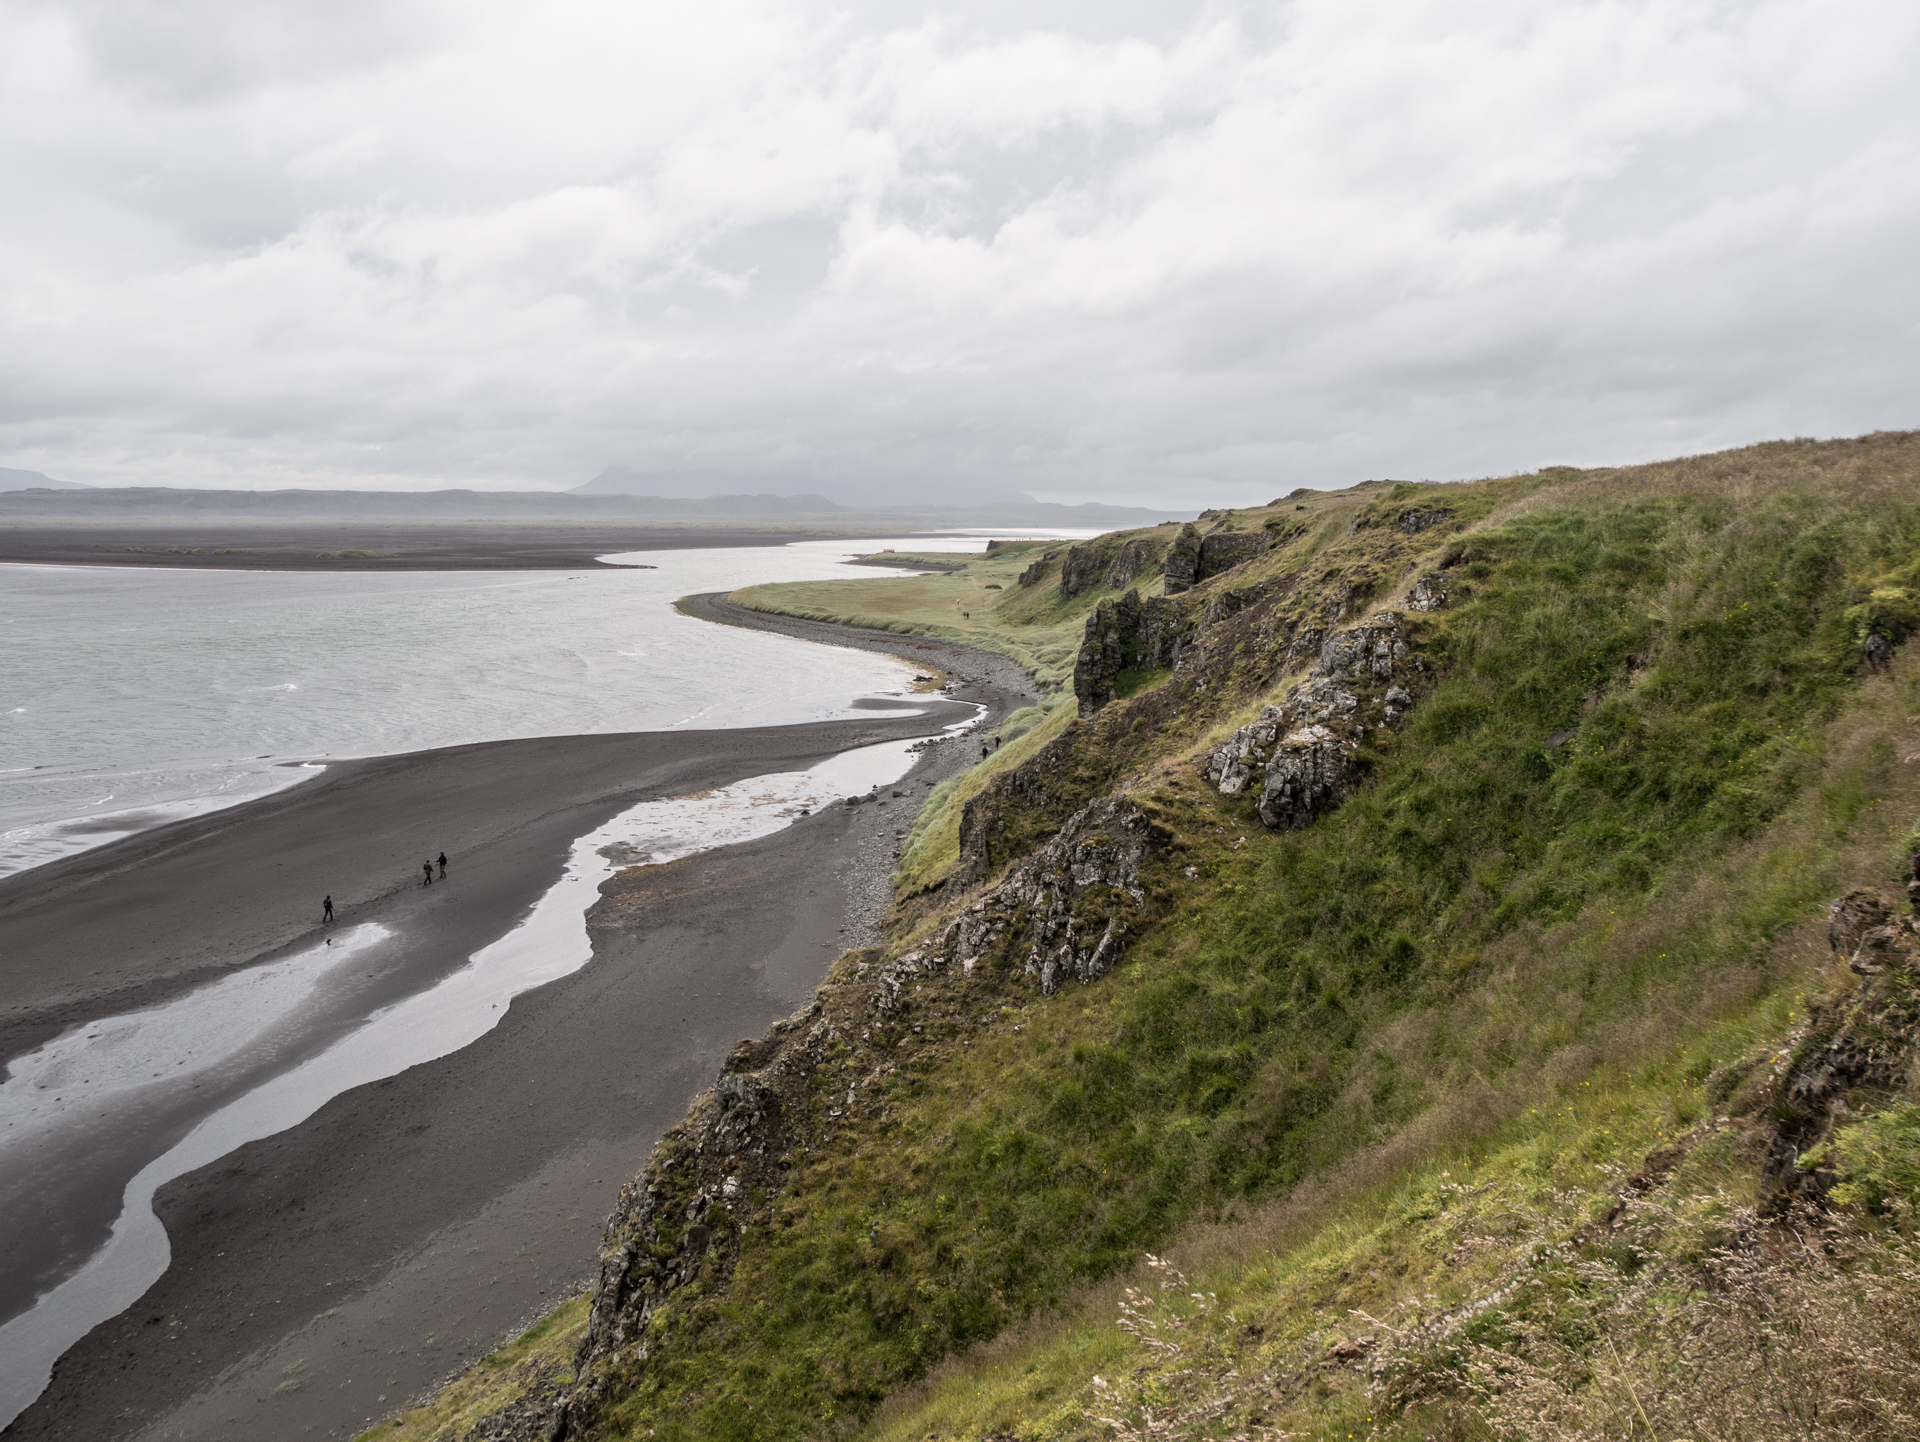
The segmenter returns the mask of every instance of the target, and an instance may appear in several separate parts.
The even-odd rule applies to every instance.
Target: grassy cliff
[[[1920,436],[1772,445],[1655,466],[1432,486],[1378,484],[975,563],[945,575],[753,589],[748,604],[961,636],[1017,657],[1051,693],[1026,732],[929,804],[902,865],[891,946],[841,959],[815,1005],[731,1068],[620,1199],[576,1378],[551,1371],[497,1393],[554,1436],[1060,1439],[1114,1436],[1912,1436],[1920,1390],[1920,1272],[1909,1211],[1920,1172],[1909,931],[1876,963],[1829,942],[1827,903],[1853,888],[1893,916],[1920,815],[1920,664],[1903,638],[1920,620]],[[1272,795],[1221,793],[1216,759],[1268,716],[1320,696],[1339,773],[1271,830]],[[420,1414],[384,1435],[523,1435]],[[1328,668],[1364,641],[1374,670]]]

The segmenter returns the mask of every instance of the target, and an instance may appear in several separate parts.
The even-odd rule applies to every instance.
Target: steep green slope
[[[931,810],[906,861],[892,947],[842,959],[816,1007],[742,1057],[621,1199],[577,1384],[521,1411],[564,1436],[764,1438],[843,1434],[896,1394],[877,1436],[1207,1436],[1272,1425],[1331,1435],[1494,1427],[1502,1388],[1473,1372],[1530,1326],[1586,1366],[1635,1270],[1584,1228],[1649,1152],[1686,1138],[1674,1220],[1636,1234],[1647,1250],[1709,1255],[1730,1196],[1751,1199],[1774,1103],[1757,1104],[1747,1131],[1713,1122],[1717,1079],[1757,1048],[1798,1040],[1810,988],[1848,1004],[1809,937],[1836,891],[1890,878],[1920,810],[1913,658],[1869,675],[1866,642],[1903,638],[1920,585],[1920,440],[1905,435],[1773,446],[1616,473],[1555,473],[1451,487],[1372,486],[1076,547],[966,611],[1012,655],[1079,623],[1076,698]],[[1214,755],[1270,704],[1297,707],[1330,695],[1312,806],[1219,790]],[[1143,1294],[1125,1326],[1109,1283],[1168,1245],[1189,1251],[1219,1299],[1176,1304]],[[1580,1323],[1480,1302],[1519,1279]],[[1568,1257],[1565,1278],[1514,1272],[1547,1239]],[[1496,1319],[1465,1341],[1433,1316],[1463,1306]],[[1874,1146],[1904,1156],[1897,1110]],[[1166,576],[1191,565],[1197,583],[1162,600]]]

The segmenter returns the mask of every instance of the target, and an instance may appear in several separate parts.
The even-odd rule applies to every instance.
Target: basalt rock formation
[[[1182,527],[1169,550],[1164,567],[1164,587],[1166,595],[1171,596],[1191,589],[1200,578],[1200,561],[1201,533],[1196,525],[1190,523]]]
[[[1829,911],[1829,943],[1836,953],[1847,957],[1851,973],[1859,979],[1852,993],[1835,1002],[1814,1004],[1802,1040],[1778,1075],[1748,1105],[1764,1108],[1775,1122],[1761,1171],[1761,1202],[1777,1208],[1795,1201],[1821,1202],[1839,1177],[1820,1149],[1840,1123],[1864,1110],[1873,1110],[1911,1083],[1920,1060],[1920,918],[1899,916],[1875,889],[1858,888],[1836,901]],[[1914,855],[1908,868],[1920,874],[1920,854]]]
[[[1158,563],[1161,545],[1151,537],[1134,537],[1116,545],[1111,542],[1091,542],[1069,548],[1060,557],[1060,595],[1071,599],[1099,587],[1114,589],[1131,584]],[[1036,583],[1039,578],[1039,562],[1019,579],[1020,586],[1030,585],[1029,574]],[[1056,553],[1048,553],[1048,560]]]
[[[1362,773],[1356,754],[1370,729],[1397,726],[1415,702],[1403,681],[1422,678],[1426,664],[1409,646],[1402,616],[1385,611],[1361,625],[1327,634],[1309,678],[1290,689],[1279,703],[1266,706],[1257,720],[1241,728],[1201,763],[1202,776],[1225,796],[1239,797],[1260,777],[1257,809],[1263,824],[1274,829],[1300,829],[1349,798]]]
[[[1270,586],[1261,584],[1200,598],[1144,597],[1134,590],[1115,600],[1102,601],[1088,617],[1082,645],[1076,658],[1073,686],[1080,717],[1088,718],[1116,699],[1122,671],[1149,671],[1178,670],[1191,653],[1202,632],[1236,614],[1272,591]]]
[[[1061,560],[1059,590],[1062,597],[1074,597],[1097,585],[1106,568],[1107,557],[1102,550],[1087,545],[1068,548]]]
[[[1412,536],[1445,524],[1453,520],[1454,514],[1450,508],[1427,506],[1412,506],[1398,509],[1385,516],[1373,509],[1361,511],[1350,525],[1349,535],[1385,522],[1406,535]]]
[[[997,775],[962,808],[959,858],[948,882],[966,889],[990,877],[998,867],[1038,845],[1086,802],[1112,789],[1137,728],[1156,728],[1267,693],[1284,677],[1320,663],[1342,672],[1337,687],[1316,686],[1299,697],[1302,724],[1324,724],[1339,742],[1294,779],[1300,803],[1270,803],[1312,816],[1325,811],[1351,788],[1351,747],[1367,724],[1395,725],[1411,701],[1425,663],[1394,656],[1391,643],[1384,665],[1408,672],[1388,686],[1358,680],[1352,638],[1343,634],[1328,651],[1329,636],[1382,584],[1382,567],[1365,565],[1260,580],[1237,588],[1219,585],[1171,597],[1143,596],[1136,590],[1098,604],[1090,614],[1073,676],[1080,721],[1019,766]],[[1226,748],[1263,772],[1277,739],[1299,727],[1272,728],[1283,701]],[[1172,676],[1128,707],[1131,717],[1114,731],[1100,722],[1114,708],[1125,673]],[[1413,623],[1393,612],[1373,627],[1391,627],[1411,646]]]
[[[1130,920],[1146,902],[1141,870],[1164,835],[1139,808],[1122,798],[1106,797],[1085,806],[1037,853],[1016,865],[990,895],[969,905],[941,936],[940,950],[969,974],[984,954],[1008,946],[1024,947],[1023,970],[1048,996],[1069,976],[1085,983],[1104,975],[1121,957]]]
[[[1203,535],[1199,527],[1190,523],[1182,528],[1169,551],[1165,563],[1165,593],[1170,596],[1185,592],[1206,579],[1219,575],[1272,549],[1276,541],[1275,535],[1265,530],[1243,531],[1217,529]]]
[[[1275,537],[1265,530],[1247,531],[1230,531],[1222,530],[1208,535],[1202,540],[1199,555],[1198,580],[1204,580],[1219,575],[1264,553],[1274,546]]]
[[[1450,593],[1444,572],[1430,572],[1420,576],[1409,590],[1407,601],[1408,609],[1419,612],[1428,613],[1439,610],[1447,603]]]

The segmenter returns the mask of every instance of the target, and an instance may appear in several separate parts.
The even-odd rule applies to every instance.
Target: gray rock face
[[[1105,585],[1114,589],[1130,585],[1153,564],[1154,548],[1149,542],[1139,537],[1124,543],[1115,554],[1104,578]]]
[[[1226,797],[1239,797],[1259,782],[1258,811],[1263,823],[1273,829],[1300,829],[1340,805],[1352,794],[1360,775],[1353,757],[1366,730],[1376,725],[1397,726],[1414,704],[1414,694],[1396,679],[1419,671],[1422,663],[1410,651],[1400,615],[1386,611],[1364,624],[1325,635],[1310,678],[1291,688],[1281,702],[1264,707],[1260,715],[1202,761],[1203,777]]]
[[[1323,814],[1339,807],[1351,793],[1354,776],[1349,761],[1352,745],[1350,738],[1321,724],[1312,724],[1287,734],[1266,769],[1265,783],[1257,806],[1263,824],[1274,830],[1302,829]]]
[[[1200,578],[1201,538],[1198,527],[1190,522],[1182,527],[1168,553],[1164,569],[1164,587],[1166,595],[1171,596],[1190,589]]]
[[[1204,774],[1221,794],[1231,798],[1240,796],[1255,777],[1263,772],[1284,724],[1282,708],[1276,704],[1263,707],[1259,720],[1239,729],[1227,743],[1208,758]]]
[[[1071,547],[1061,555],[1061,595],[1071,598],[1101,586],[1115,589],[1129,585],[1151,568],[1155,561],[1158,547],[1150,539],[1137,537],[1113,549],[1094,544]]]
[[[1182,528],[1167,556],[1165,567],[1165,594],[1171,596],[1190,589],[1201,581],[1229,570],[1271,549],[1275,542],[1272,535],[1264,531],[1216,531],[1203,537],[1197,526],[1189,524]]]
[[[1177,668],[1203,629],[1241,610],[1259,590],[1253,587],[1244,592],[1227,592],[1211,599],[1203,609],[1161,597],[1141,597],[1136,589],[1112,601],[1102,601],[1089,616],[1074,671],[1074,690],[1082,719],[1089,717],[1116,698],[1120,673],[1132,669],[1157,670]]]
[[[1872,928],[1863,934],[1858,946],[1849,959],[1850,970],[1860,976],[1874,976],[1883,973],[1889,964],[1897,964],[1904,959],[1906,944],[1910,938],[1906,928],[1895,923]]]
[[[1396,665],[1405,660],[1408,650],[1399,616],[1392,612],[1384,612],[1373,621],[1328,635],[1322,645],[1320,657],[1312,673],[1313,679],[1334,678],[1363,682],[1370,680],[1387,681],[1391,679]]]
[[[1821,1045],[1802,1047],[1762,1101],[1777,1121],[1761,1169],[1761,1201],[1775,1207],[1796,1199],[1818,1201],[1840,1178],[1829,1161],[1807,1167],[1801,1161],[1830,1136],[1835,1125],[1856,1114],[1850,1101],[1861,1092],[1887,1094],[1901,1091],[1920,1064],[1920,956],[1920,940],[1912,926],[1896,920],[1872,888],[1858,888],[1837,900],[1829,910],[1830,938],[1838,952],[1846,950],[1853,973],[1862,978],[1847,1001],[1833,1013],[1834,1026]]]
[[[1081,718],[1089,717],[1116,698],[1119,673],[1138,664],[1138,639],[1141,605],[1137,591],[1130,591],[1118,601],[1102,601],[1088,617],[1072,680]]]
[[[1401,511],[1395,518],[1395,526],[1407,535],[1417,534],[1452,519],[1452,511],[1440,508],[1412,508]]]
[[[1409,610],[1426,613],[1440,610],[1450,598],[1445,576],[1440,573],[1434,572],[1425,574],[1418,578],[1409,592],[1407,603]]]
[[[1088,545],[1068,548],[1061,559],[1060,594],[1071,599],[1098,584],[1106,569],[1108,558],[1103,550]]]
[[[1207,536],[1201,541],[1196,580],[1203,580],[1222,573],[1262,554],[1273,547],[1273,537],[1264,531],[1220,531]]]
[[[1127,925],[1113,909],[1146,901],[1140,870],[1153,850],[1154,836],[1149,821],[1124,797],[1104,797],[1079,810],[1044,847],[1016,865],[989,895],[970,905],[945,931],[931,953],[969,974],[980,958],[1010,937],[1027,939],[1024,971],[1049,995],[1070,978],[1088,984],[1108,972],[1122,958]],[[1088,913],[1089,896],[1107,903]]]
[[[1852,956],[1868,932],[1886,925],[1891,919],[1891,913],[1879,893],[1871,888],[1860,887],[1849,891],[1829,906],[1827,932],[1830,950],[1838,955]]]

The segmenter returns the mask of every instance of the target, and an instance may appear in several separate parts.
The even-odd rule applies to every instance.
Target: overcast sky
[[[994,490],[1196,507],[1378,477],[1452,478],[1667,456],[1773,438],[1920,426],[1920,6],[1908,1],[1319,0],[1263,5],[1027,0],[966,4],[588,0],[0,0],[0,463],[102,485],[560,488],[608,466],[736,474],[744,487],[937,500]]]

